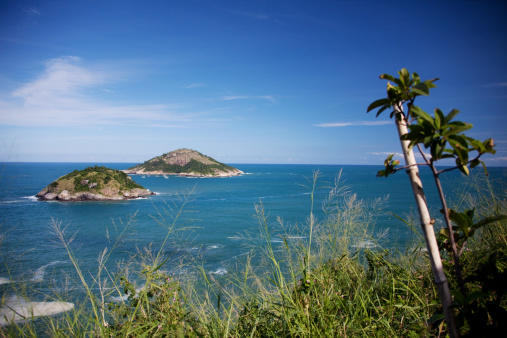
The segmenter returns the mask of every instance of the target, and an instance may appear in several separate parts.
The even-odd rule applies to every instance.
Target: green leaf
[[[480,153],[484,153],[486,150],[485,146],[484,146],[483,142],[480,141],[469,137],[465,137],[468,143],[476,150]]]
[[[493,139],[489,138],[483,142],[483,144],[486,150],[486,152],[493,154],[497,153],[496,152],[493,148],[495,145],[493,141]]]
[[[455,300],[461,305],[466,305],[466,300],[463,294],[459,291],[454,289],[455,290],[450,290],[451,294],[453,295]]]
[[[158,270],[167,262],[170,257],[167,258],[163,261],[156,267],[152,270],[152,272],[156,272]]]
[[[454,156],[450,154],[445,154],[441,156],[440,159],[454,158]],[[444,152],[453,152],[448,149],[444,149]]]
[[[438,236],[442,236],[446,238],[449,238],[449,233],[448,229],[444,228],[441,228],[438,234],[440,235]]]
[[[410,112],[411,116],[420,118],[428,122],[434,127],[435,127],[433,118],[427,113],[423,111],[423,110],[416,106],[412,106],[410,110]]]
[[[481,291],[476,291],[471,293],[466,297],[466,303],[469,304],[478,299],[484,299],[489,295]]]
[[[402,68],[398,73],[400,76],[400,81],[402,81],[403,85],[408,86],[410,81],[410,75],[407,69],[406,68]]]
[[[456,142],[456,147],[457,147],[464,150],[468,150],[468,145],[467,141],[465,137],[460,135],[452,135],[448,137],[450,143],[451,141]]]
[[[454,117],[460,113],[460,111],[456,109],[454,109],[445,117],[444,122],[444,124],[448,124]]]
[[[441,140],[437,140],[439,141],[433,143],[431,146],[431,154],[434,161],[439,160],[442,155],[443,151],[445,147],[445,141]]]
[[[458,156],[459,160],[459,162],[457,162],[458,167],[463,165],[467,166],[466,165],[468,161],[468,146],[464,137],[457,135],[453,135],[449,136],[448,140],[450,144],[454,150],[454,153]]]
[[[482,161],[480,161],[483,166],[484,170],[486,176],[489,176],[485,163]]]
[[[395,78],[391,75],[387,74],[382,74],[378,77],[380,77],[380,79],[385,79],[390,81],[395,82]]]
[[[390,101],[389,99],[385,98],[383,98],[375,101],[368,106],[367,111],[368,112],[369,112],[374,109],[382,106],[389,105]]]
[[[468,218],[468,216],[464,213],[459,213],[452,209],[448,209],[449,215],[450,220],[452,221],[461,228],[467,226],[468,226],[472,223],[471,222]]]
[[[436,88],[437,86],[433,83],[438,80],[439,80],[439,78],[435,78],[433,79],[424,81],[424,82],[428,87],[428,88],[432,89],[430,88]]]
[[[474,168],[480,164],[482,162],[478,159],[475,160],[470,163],[470,168]]]
[[[423,143],[425,147],[426,148],[430,147],[432,145],[434,138],[434,136],[432,135],[427,135],[425,138],[424,136]]]
[[[411,92],[413,92],[419,95],[429,96],[429,89],[425,82],[418,82],[411,90]]]
[[[498,221],[507,219],[507,215],[496,215],[494,216],[486,217],[473,225],[473,227],[477,229],[478,228],[491,223]]]
[[[386,106],[385,106],[380,109],[379,110],[376,115],[377,118],[382,112],[388,108],[387,104]]]
[[[436,129],[440,129],[443,121],[444,121],[444,116],[441,110],[437,108],[436,110],[435,108],[435,125]]]
[[[464,174],[468,176],[469,176],[469,170],[467,166],[465,165],[460,165],[462,166],[458,166],[458,169]]]

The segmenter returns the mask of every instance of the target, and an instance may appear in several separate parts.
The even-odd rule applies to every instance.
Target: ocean
[[[377,178],[376,173],[382,166],[323,165],[230,164],[245,172],[244,175],[227,178],[192,178],[173,176],[131,176],[136,182],[157,194],[148,198],[115,202],[38,202],[33,195],[58,178],[74,170],[96,165],[119,169],[129,168],[136,163],[5,163],[0,178],[0,214],[1,244],[0,287],[22,281],[43,292],[49,292],[49,286],[75,282],[66,277],[76,275],[65,250],[52,229],[51,223],[58,222],[69,238],[74,236],[70,245],[81,268],[88,277],[97,270],[99,256],[107,247],[109,251],[123,228],[128,230],[111,256],[108,264],[112,272],[117,263],[146,248],[156,252],[163,243],[167,232],[184,201],[185,205],[173,230],[176,234],[164,248],[164,253],[167,257],[194,259],[200,262],[207,273],[219,275],[230,273],[235,259],[249,252],[245,237],[259,238],[259,225],[255,217],[255,206],[261,203],[271,224],[275,224],[280,217],[287,228],[297,224],[303,231],[312,207],[312,175],[318,171],[319,176],[313,198],[313,210],[319,221],[326,218],[322,206],[341,171],[340,186],[346,187],[360,199],[371,201],[378,198],[388,198],[376,218],[375,231],[385,233],[385,242],[403,245],[414,236],[413,231],[392,214],[406,217],[416,209],[407,176],[403,171],[387,178]],[[439,217],[439,204],[433,179],[428,170],[423,168],[421,174],[429,205],[435,217]],[[442,175],[444,188],[450,199],[465,179],[457,170]],[[505,175],[506,168],[488,168],[492,178],[499,178]],[[273,237],[274,245],[282,245],[282,238]],[[171,272],[172,266],[163,267]]]

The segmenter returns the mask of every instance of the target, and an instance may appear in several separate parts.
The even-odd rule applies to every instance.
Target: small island
[[[235,168],[219,162],[194,150],[188,149],[180,149],[158,156],[124,171],[126,174],[141,175],[175,175],[191,177],[229,177],[244,174],[241,170]]]
[[[39,192],[36,196],[39,200],[46,201],[115,201],[145,197],[150,195],[154,195],[154,193],[134,182],[131,177],[119,170],[107,168],[103,166],[93,166],[80,171],[76,170],[68,174],[61,177]]]

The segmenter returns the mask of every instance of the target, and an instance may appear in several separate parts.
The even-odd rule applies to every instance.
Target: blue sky
[[[447,114],[453,107],[462,111],[458,119],[475,124],[469,135],[481,139],[492,137],[497,145],[497,155],[484,157],[488,165],[507,166],[507,19],[507,4],[502,1],[210,1],[26,1],[2,0],[0,7],[0,161],[139,162],[182,147],[192,148],[226,163],[382,164],[387,153],[400,153],[395,126],[387,114],[378,118],[365,112],[369,103],[384,96],[386,83],[377,77],[382,73],[395,74],[402,66],[424,78],[441,78],[429,98],[420,98],[417,104],[430,113],[438,106]]]

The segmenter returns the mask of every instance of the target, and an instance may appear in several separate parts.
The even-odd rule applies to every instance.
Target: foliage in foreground
[[[141,255],[116,277],[105,268],[106,254],[101,260],[101,267],[91,286],[83,278],[88,306],[78,306],[74,311],[55,318],[42,318],[43,333],[53,336],[135,337],[139,336],[240,337],[389,336],[417,337],[424,336],[444,336],[447,332],[425,252],[417,240],[402,251],[382,249],[383,236],[374,232],[374,218],[380,213],[383,201],[368,203],[339,188],[334,188],[325,206],[327,218],[319,222],[311,211],[306,224],[290,226],[279,220],[273,223],[260,204],[256,210],[260,233],[265,243],[244,260],[237,262],[237,272],[221,276],[207,273],[202,267],[176,277],[164,269],[176,263],[164,255],[163,245],[155,254]],[[505,336],[506,321],[499,321],[506,308],[505,277],[507,262],[507,224],[502,220],[479,229],[463,253],[463,270],[469,299],[454,298],[462,336]],[[505,191],[500,198],[485,195],[473,196],[470,189],[456,207],[464,209],[476,208],[478,218],[506,209]],[[167,224],[168,238],[175,234],[189,198],[184,195],[179,206],[170,209],[172,222]],[[2,328],[2,335],[32,335],[41,330],[32,323]],[[456,288],[456,279],[448,257],[445,261],[451,287]],[[283,238],[283,245],[273,246],[273,237]],[[477,183],[477,191],[484,195],[483,181]],[[75,261],[71,248],[67,246],[71,261]],[[120,300],[112,301],[112,295],[123,296]],[[65,242],[64,229],[60,229],[61,239]],[[98,295],[90,290],[100,288]]]

